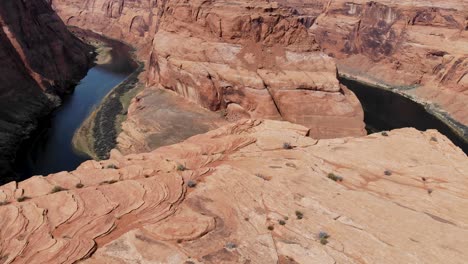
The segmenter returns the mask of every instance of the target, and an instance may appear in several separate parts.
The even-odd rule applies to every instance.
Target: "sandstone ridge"
[[[123,155],[113,150],[110,160],[85,162],[76,171],[34,177],[19,183],[14,182],[0,187],[1,240],[0,257],[4,263],[71,263],[81,260],[85,263],[364,263],[463,263],[466,259],[468,215],[464,209],[468,206],[465,195],[468,187],[468,157],[437,131],[422,132],[412,129],[393,130],[386,135],[375,134],[364,137],[327,140],[316,140],[306,136],[309,128],[280,121],[244,120],[191,138],[178,144],[160,148],[150,153]]]

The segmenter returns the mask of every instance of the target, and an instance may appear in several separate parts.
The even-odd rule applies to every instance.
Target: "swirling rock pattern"
[[[0,187],[0,223],[0,257],[4,263],[72,263],[80,260],[85,263],[462,263],[467,259],[468,214],[463,209],[468,206],[466,196],[468,185],[468,157],[437,131],[420,132],[410,128],[388,132],[387,136],[375,134],[359,138],[317,140],[306,136],[309,128],[280,121],[244,120],[189,139],[179,144],[163,147],[149,153],[124,155],[114,150],[109,161],[86,161],[75,171],[36,177],[18,183],[14,182]],[[330,173],[340,176],[343,181],[333,181],[326,176]],[[330,236],[324,241],[319,239],[319,232],[325,232]],[[20,197],[29,197],[22,202],[15,201]]]

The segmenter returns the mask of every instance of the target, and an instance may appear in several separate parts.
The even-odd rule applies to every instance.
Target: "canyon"
[[[467,224],[468,156],[439,130],[406,128],[367,134],[363,108],[368,107],[344,83],[362,84],[414,101],[433,118],[443,122],[451,132],[468,142],[468,3],[464,0],[427,1],[261,0],[159,0],[24,0],[0,4],[0,59],[0,101],[8,107],[1,109],[0,145],[8,163],[14,158],[15,148],[37,125],[38,120],[52,111],[92,65],[93,48],[69,32],[83,31],[120,41],[133,48],[134,59],[140,62],[141,67],[107,94],[73,139],[95,160],[87,160],[75,169],[16,181],[14,177],[4,177],[8,183],[0,186],[0,263],[320,263],[465,263],[468,256]],[[390,111],[387,118],[401,120],[392,116],[406,113]]]
[[[0,175],[4,180],[15,179],[11,166],[19,145],[36,127],[39,119],[44,117],[60,104],[60,97],[72,91],[74,84],[80,80],[86,73],[88,66],[92,62],[91,55],[92,49],[80,41],[68,31],[64,23],[44,1],[5,1],[0,6],[0,60],[0,102],[1,106],[0,113]]]
[[[169,89],[210,110],[223,110],[230,121],[242,118],[266,118],[289,121],[312,128],[311,135],[317,138],[364,135],[363,115],[356,97],[337,81],[337,68],[339,75],[389,89],[408,96],[416,101],[433,108],[443,116],[450,116],[454,121],[449,124],[463,137],[467,136],[468,113],[466,108],[468,68],[466,58],[468,52],[466,42],[468,37],[466,11],[468,7],[466,1],[403,1],[399,3],[392,1],[335,1],[313,0],[291,1],[120,1],[100,0],[90,1],[56,0],[51,4],[67,24],[93,30],[127,42],[137,47],[140,60],[146,63],[146,72],[141,78],[149,89],[157,88]],[[127,117],[134,123],[144,123],[144,117],[135,111]]]

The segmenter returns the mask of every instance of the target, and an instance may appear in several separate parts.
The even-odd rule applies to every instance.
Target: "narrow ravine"
[[[90,157],[76,152],[72,145],[72,140],[75,132],[92,111],[96,108],[107,94],[115,87],[129,76],[134,70],[133,62],[128,51],[112,45],[111,41],[105,45],[111,45],[102,49],[105,59],[92,68],[91,68],[84,79],[76,86],[75,91],[64,99],[62,106],[53,112],[47,119],[42,122],[40,126],[31,138],[24,143],[17,156],[16,170],[21,179],[25,179],[33,175],[46,175],[56,172],[73,170],[84,161],[90,159]]]

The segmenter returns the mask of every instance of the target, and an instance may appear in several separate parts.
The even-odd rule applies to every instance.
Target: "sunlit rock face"
[[[119,1],[101,0],[91,1],[55,0],[52,4],[59,14],[68,24],[89,28],[126,41],[138,47],[143,59],[148,62],[148,84],[174,90],[209,109],[227,108],[230,118],[262,116],[296,122],[308,126],[317,126],[316,137],[362,134],[360,115],[352,95],[341,89],[341,95],[335,94],[339,87],[334,79],[335,72],[332,60],[326,58],[321,52],[333,57],[341,73],[371,83],[393,86],[421,100],[437,105],[463,124],[468,124],[468,114],[463,106],[467,98],[467,32],[466,3],[460,0],[436,1],[392,1],[388,0],[368,1],[321,0],[267,1],[157,1]],[[325,109],[315,98],[324,94]],[[331,125],[323,120],[331,120],[342,125]],[[329,100],[339,101],[336,107],[330,105]]]
[[[371,1],[339,1],[330,1],[321,15],[319,15],[311,29],[321,47],[328,54],[336,58],[340,72],[367,82],[391,86],[420,100],[437,105],[466,126],[468,122],[468,110],[464,104],[468,99],[468,20],[467,15],[468,7],[466,1],[455,0],[443,1],[391,1],[387,0]],[[300,12],[308,12],[308,10],[299,8]]]
[[[462,263],[467,257],[468,216],[465,209],[468,205],[465,196],[468,189],[468,157],[442,135],[432,130],[423,132],[408,128],[357,138],[318,140],[307,137],[308,128],[286,122],[254,120],[243,120],[191,138],[179,144],[163,147],[149,153],[125,155],[113,150],[110,160],[85,162],[76,170],[11,183],[0,187],[1,258],[5,263],[72,263],[79,260],[89,263],[303,263]]]
[[[31,132],[37,124],[37,120],[45,115],[60,103],[59,96],[69,92],[75,82],[79,81],[85,74],[90,63],[90,48],[75,37],[68,31],[65,25],[45,1],[3,1],[0,5],[0,105],[0,176],[4,182],[14,177],[13,173],[10,169],[10,164],[14,158],[16,150],[21,140]]]
[[[314,36],[309,31],[313,21],[311,17],[298,16],[294,8],[277,3],[238,1],[185,1],[138,1],[100,1],[88,2],[63,0],[53,2],[54,7],[67,24],[93,29],[107,35],[124,40],[136,46],[141,59],[147,62],[146,82],[148,86],[169,89],[212,111],[224,110],[228,120],[233,121],[243,118],[266,118],[291,121],[312,128],[311,135],[318,138],[325,138],[345,136],[358,136],[364,134],[363,112],[356,96],[338,83],[336,66],[332,58],[322,52]]]

